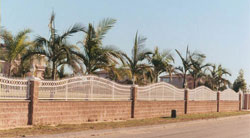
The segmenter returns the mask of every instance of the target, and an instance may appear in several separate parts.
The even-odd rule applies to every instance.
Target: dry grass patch
[[[205,119],[224,117],[231,116],[235,116],[239,115],[250,114],[250,111],[242,111],[240,112],[229,112],[213,113],[193,114],[181,115],[176,118],[164,117],[155,118],[143,119],[134,119],[125,121],[107,122],[92,123],[74,124],[68,124],[53,126],[36,126],[28,128],[20,128],[5,130],[0,130],[0,137],[6,137],[25,136],[36,135],[51,134],[55,134],[67,132],[74,132],[86,130],[91,130],[110,129],[115,128],[132,127],[150,125],[163,124],[179,122],[194,120]]]

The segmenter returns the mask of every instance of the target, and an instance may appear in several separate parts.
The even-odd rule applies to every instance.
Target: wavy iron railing
[[[160,83],[150,84],[152,85],[138,87],[138,94],[137,98],[138,100],[155,101],[173,101],[184,100],[184,89],[180,89],[170,84],[163,82],[158,82]],[[188,100],[191,101],[216,101],[217,99],[217,92],[212,90],[207,87],[203,86],[201,86],[194,89],[188,89]],[[234,91],[230,89],[229,89],[219,93],[221,94],[220,98],[222,100],[239,100],[239,94]]]
[[[180,89],[170,84],[164,82],[161,82],[153,84],[146,86],[138,87],[138,94],[137,98],[138,100],[155,101],[171,101],[184,100],[184,89]]]
[[[0,99],[29,99],[29,95],[28,80],[22,79],[15,79],[3,77],[0,77]]]
[[[194,89],[190,90],[188,90],[188,92],[189,100],[198,101],[204,101],[213,100],[217,100],[217,92],[212,90],[207,87],[203,86],[201,86]]]
[[[238,101],[239,99],[239,93],[237,93],[233,90],[231,89],[227,89],[221,92],[220,93],[220,100],[231,101]]]
[[[56,81],[40,80],[39,93],[39,99],[64,100],[121,100],[131,100],[131,85],[122,85],[106,79],[100,77],[94,76],[80,76]],[[137,98],[138,100],[155,101],[173,101],[184,100],[184,89],[180,89],[170,84],[164,82],[160,82],[146,86],[138,86]],[[29,99],[29,81],[25,79],[10,78],[2,77],[0,75],[0,99]],[[188,90],[189,95],[189,100],[199,101],[208,100],[217,100],[217,92],[213,91],[205,86],[202,86],[195,89]],[[239,100],[239,94],[234,91],[230,89],[220,92],[220,100],[231,100],[235,101]]]
[[[131,86],[129,85],[121,85],[109,80],[95,76],[79,76],[81,77],[77,77],[56,81],[40,81],[39,94],[39,99],[55,99],[74,100],[126,100],[130,100],[131,98]]]

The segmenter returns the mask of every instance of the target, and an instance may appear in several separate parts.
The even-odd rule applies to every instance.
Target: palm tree
[[[178,67],[177,69],[182,72],[183,78],[183,88],[185,88],[186,80],[186,76],[191,67],[191,65],[189,57],[190,57],[189,54],[190,56],[190,52],[187,45],[186,54],[185,58],[182,56],[180,52],[176,49],[175,50],[181,59],[182,63],[182,66]]]
[[[230,81],[223,77],[227,75],[231,76],[231,72],[230,74],[228,70],[227,72],[227,69],[224,68],[220,65],[219,64],[217,71],[217,87],[220,91],[221,90],[223,89],[227,87],[225,86],[230,84]]]
[[[58,71],[58,77],[61,78],[69,77],[70,75],[67,73],[65,73],[65,65],[60,66],[60,69]]]
[[[85,69],[85,74],[94,74],[97,70],[101,69],[105,69],[106,67],[118,62],[116,61],[117,57],[121,59],[120,51],[115,49],[115,48],[110,46],[108,47],[103,47],[102,45],[102,41],[104,38],[106,33],[112,28],[116,21],[116,20],[109,18],[102,20],[96,28],[94,28],[94,25],[90,23],[88,26],[87,30],[85,31],[86,35],[83,41],[79,42],[82,46],[83,51],[79,52],[74,52],[82,61],[84,65]]]
[[[173,70],[173,65],[171,65],[171,62],[174,62],[174,59],[171,53],[169,52],[171,51],[164,51],[160,53],[158,47],[155,47],[155,49],[152,56],[150,57],[149,62],[152,64],[153,68],[154,82],[158,82],[158,78],[160,74],[164,72],[168,72],[171,75],[173,71],[172,68]]]
[[[60,35],[56,32],[54,18],[55,20],[55,15],[53,12],[50,19],[49,27],[50,31],[50,35],[49,39],[39,36],[34,40],[34,44],[32,50],[29,50],[28,54],[26,54],[23,58],[23,60],[34,55],[44,55],[47,59],[50,64],[52,64],[52,70],[51,77],[54,81],[55,80],[57,75],[57,69],[62,65],[61,61],[66,61],[67,63],[72,62],[73,58],[72,57],[74,54],[73,50],[74,51],[78,50],[76,46],[72,45],[67,42],[67,38],[73,34],[78,32],[80,31],[84,31],[84,27],[78,24],[76,24],[72,27],[70,28],[64,33]]]
[[[113,64],[110,65],[103,68],[108,74],[107,78],[108,77],[111,80],[113,80],[117,82],[121,82],[120,83],[127,80],[129,78],[131,78],[129,71],[129,69],[124,66],[117,67],[117,65],[113,63]]]
[[[134,85],[136,83],[140,80],[140,76],[145,75],[146,72],[150,72],[151,70],[150,66],[144,63],[143,64],[144,59],[148,58],[150,54],[152,54],[153,53],[149,51],[144,48],[144,44],[147,38],[138,36],[138,32],[136,32],[133,49],[132,50],[132,54],[131,58],[126,54],[124,53],[122,54],[125,59],[126,65],[130,69],[130,73],[132,77],[132,81]]]
[[[25,54],[27,51],[27,47],[30,46],[31,42],[27,39],[29,38],[28,35],[31,31],[32,30],[26,29],[25,30],[18,32],[17,35],[12,35],[10,31],[4,30],[1,31],[1,37],[6,48],[6,52],[8,52],[4,55],[3,59],[9,63],[9,67],[8,76],[14,75],[18,72],[21,60],[21,56]]]
[[[210,73],[207,78],[205,85],[212,89],[213,90],[222,90],[226,88],[226,85],[230,84],[230,81],[223,77],[228,75],[231,76],[231,72],[230,74],[226,69],[221,66],[223,65],[215,66],[217,65],[212,65],[212,70],[211,68],[207,69],[211,72]]]
[[[182,72],[183,78],[183,88],[187,87],[185,86],[186,84],[186,77],[189,72],[190,74],[190,71],[192,67],[192,65],[191,58],[195,59],[199,59],[200,57],[200,59],[205,58],[205,55],[198,52],[193,52],[191,53],[188,48],[188,46],[187,46],[185,58],[184,58],[178,50],[176,50],[177,53],[181,59],[182,63],[182,66],[176,68],[178,69],[178,70]]]
[[[68,72],[66,75],[61,75],[64,74],[65,74],[65,69],[64,69],[66,66],[72,70],[73,72],[73,74],[82,74],[83,67],[81,66],[81,62],[79,57],[77,55],[73,54],[67,55],[68,54],[65,54],[61,55],[58,59],[58,63],[57,65],[59,69],[58,70],[58,74],[59,76],[61,78],[60,76],[69,76]],[[69,45],[69,49],[71,49],[75,51],[80,51],[80,50],[77,46],[71,45]]]
[[[207,68],[212,65],[208,63],[207,64],[203,64],[205,59],[205,55],[203,56],[190,56],[191,66],[191,68],[189,72],[191,76],[192,76],[194,81],[193,86],[193,88],[196,88],[196,84],[198,79],[201,79],[206,76],[206,72],[205,74],[206,68]]]

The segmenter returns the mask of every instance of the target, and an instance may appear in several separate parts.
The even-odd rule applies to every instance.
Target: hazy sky
[[[207,62],[221,64],[233,74],[229,79],[234,80],[237,76],[240,68],[244,69],[245,73],[245,79],[250,83],[250,0],[122,0],[46,0],[1,0],[0,6],[1,6],[2,25],[14,33],[28,27],[33,30],[31,38],[37,35],[48,36],[48,21],[53,9],[56,14],[56,26],[59,31],[63,31],[75,23],[83,23],[86,27],[89,22],[97,24],[102,19],[108,17],[117,19],[115,26],[107,35],[104,41],[104,45],[113,45],[129,54],[133,45],[133,40],[137,29],[140,34],[148,38],[146,44],[146,48],[153,49],[156,45],[161,49],[171,49],[175,56],[177,66],[181,62],[173,49],[178,49],[184,53],[187,44],[192,51],[199,51],[207,55]],[[81,40],[84,34],[79,34],[71,39],[72,43]]]

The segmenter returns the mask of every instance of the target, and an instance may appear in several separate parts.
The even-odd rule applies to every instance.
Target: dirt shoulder
[[[66,124],[54,126],[35,126],[28,128],[18,128],[6,130],[0,130],[0,137],[18,137],[33,136],[51,134],[58,134],[68,132],[77,132],[87,130],[94,130],[109,129],[120,128],[131,127],[144,126],[155,125],[172,123],[183,122],[194,120],[201,120],[215,118],[219,118],[223,117],[234,116],[250,114],[250,111],[241,111],[239,112],[233,112],[213,113],[193,114],[181,115],[176,118],[164,117],[153,118],[145,119],[135,119],[123,121],[107,122],[88,123],[78,124]]]

